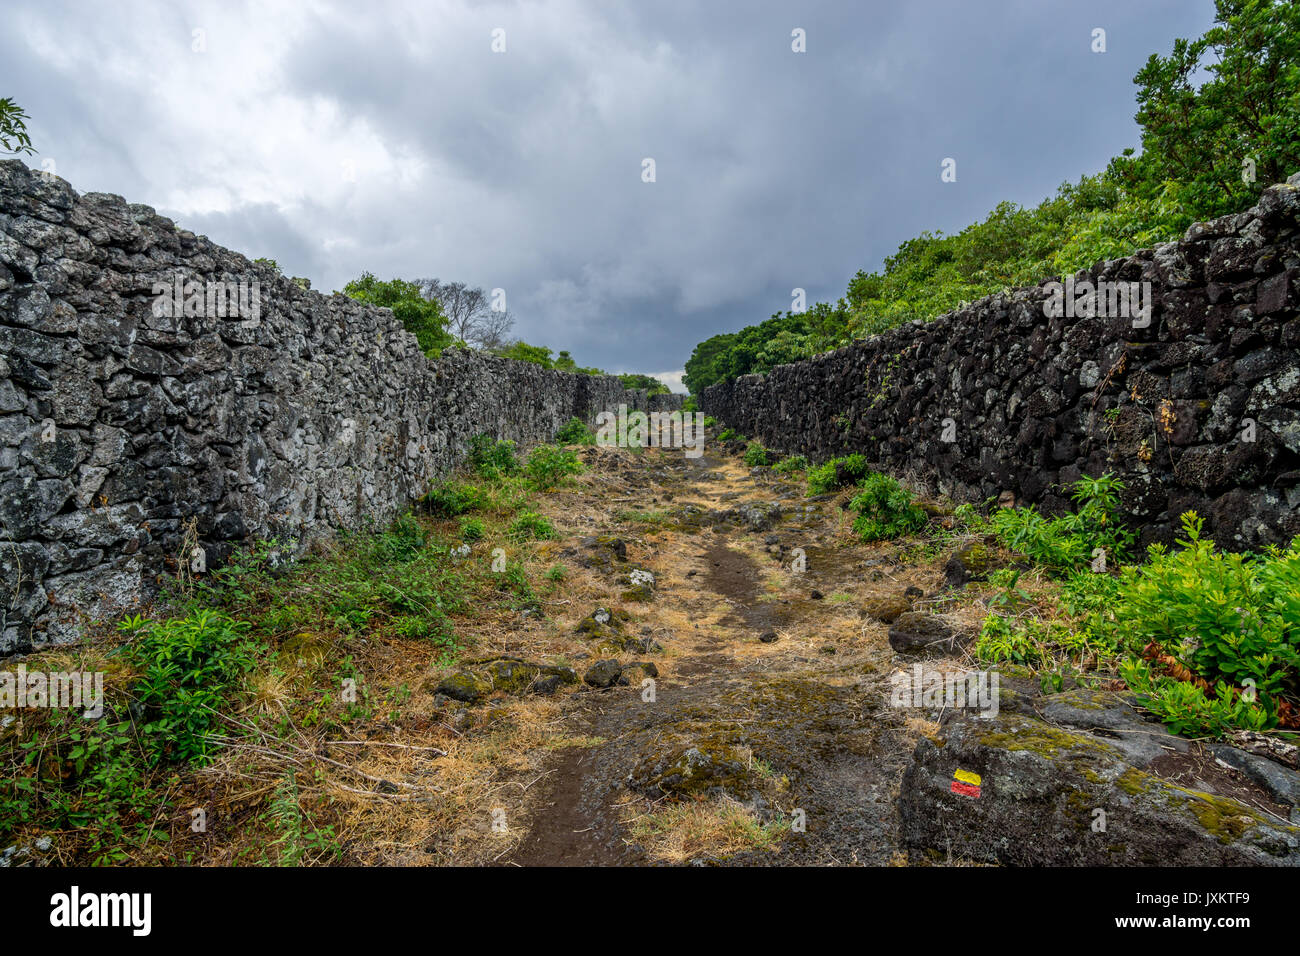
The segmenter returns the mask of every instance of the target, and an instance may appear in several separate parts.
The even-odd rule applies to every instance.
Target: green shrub
[[[1115,519],[1123,482],[1107,474],[1095,479],[1084,477],[1073,484],[1072,499],[1079,504],[1075,512],[1049,519],[1038,513],[1034,507],[998,509],[988,520],[988,526],[1005,546],[1058,574],[1088,569],[1103,550],[1108,569],[1124,558],[1135,537]]]
[[[491,503],[485,492],[477,486],[462,481],[450,480],[433,486],[421,501],[429,514],[438,517],[456,517],[469,512],[486,508]]]
[[[814,494],[822,494],[855,484],[868,474],[869,468],[865,458],[860,454],[855,453],[848,456],[835,458],[809,471],[808,476],[809,493]]]
[[[1124,569],[1114,614],[1117,627],[1135,656],[1151,643],[1216,689],[1214,699],[1201,693],[1204,703],[1174,678],[1150,674],[1144,663],[1130,660],[1128,667],[1147,706],[1167,720],[1196,721],[1215,716],[1248,722],[1236,726],[1276,726],[1279,701],[1300,702],[1300,537],[1285,550],[1274,547],[1257,556],[1218,552],[1213,542],[1199,537],[1204,521],[1193,511],[1181,516],[1185,537],[1177,542],[1181,549],[1171,553],[1158,544],[1150,547],[1148,564]],[[1236,708],[1233,689],[1245,691],[1236,701],[1259,706]]]
[[[376,556],[381,560],[401,563],[411,560],[426,547],[429,535],[425,528],[410,513],[398,517],[387,530],[375,536],[374,545]]]
[[[575,416],[559,429],[555,437],[555,442],[560,445],[591,445],[595,443],[595,434],[585,423],[582,419]]]
[[[1130,657],[1120,664],[1121,675],[1144,707],[1152,712],[1175,733],[1191,736],[1221,737],[1234,729],[1265,730],[1276,725],[1276,716],[1267,710],[1261,697],[1252,702],[1236,692],[1226,683],[1216,684],[1214,697],[1208,697],[1198,685],[1153,673],[1148,662],[1136,657]]]
[[[733,428],[727,427],[718,436],[718,441],[723,442],[734,441],[746,441],[747,439]]]
[[[807,459],[801,455],[797,455],[784,458],[773,466],[773,470],[779,473],[786,474],[792,474],[806,471],[808,467]]]
[[[524,472],[536,489],[544,491],[560,483],[565,477],[579,473],[584,469],[576,454],[571,450],[549,445],[539,445],[530,452],[524,466]]]
[[[486,434],[479,434],[470,439],[467,461],[469,468],[488,480],[495,480],[519,473],[519,464],[515,450],[515,442],[507,440],[497,440]]]
[[[974,646],[974,652],[977,659],[984,663],[1011,662],[1028,665],[1038,665],[1045,657],[1036,628],[1020,624],[1016,620],[993,612],[985,618],[978,638]]]
[[[558,534],[548,518],[537,513],[525,511],[519,514],[509,528],[508,534],[512,539],[520,541],[535,539],[555,539]]]
[[[141,730],[149,762],[205,760],[209,752],[208,737],[217,723],[224,690],[254,665],[254,659],[245,637],[248,626],[210,609],[200,609],[184,617],[153,621],[134,616],[121,622],[118,629],[130,637],[127,656],[143,673],[133,692],[146,712]]]
[[[861,483],[861,492],[852,499],[849,506],[859,513],[852,526],[865,542],[893,538],[916,531],[926,524],[927,515],[915,502],[915,497],[894,478],[879,473],[871,473]]]
[[[463,518],[460,523],[460,533],[463,540],[467,542],[472,542],[481,540],[484,535],[485,531],[482,521],[477,518]]]
[[[752,467],[765,466],[769,464],[769,451],[759,441],[755,440],[750,442],[744,454],[743,459],[746,465]]]

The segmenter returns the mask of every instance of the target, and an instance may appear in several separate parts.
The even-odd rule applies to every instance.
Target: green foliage
[[[625,389],[645,389],[649,395],[668,394],[670,390],[664,383],[648,375],[635,373],[625,373],[618,376]]]
[[[974,650],[976,658],[983,663],[1011,662],[1028,665],[1036,665],[1044,659],[1045,655],[1038,637],[1037,621],[1032,619],[1033,625],[1020,625],[1013,619],[994,612],[984,619]]]
[[[583,471],[583,465],[572,450],[557,447],[553,445],[539,445],[530,452],[524,466],[524,472],[536,489],[544,491],[557,485],[568,476],[577,474]]]
[[[552,350],[547,347],[530,345],[521,341],[517,341],[500,350],[497,354],[504,358],[538,364],[549,369],[555,368],[555,362],[552,356]]]
[[[1136,196],[1147,200],[1162,192],[1168,183],[1176,183],[1188,218],[1205,219],[1234,212],[1256,202],[1262,187],[1281,181],[1300,166],[1300,6],[1289,0],[1216,0],[1215,25],[1197,40],[1176,39],[1170,56],[1152,55],[1135,78],[1139,108],[1135,118],[1143,131],[1141,156],[1124,156],[1113,161],[1110,173]],[[1255,182],[1243,181],[1243,162],[1249,158],[1256,162]]]
[[[7,152],[18,154],[33,154],[36,150],[32,147],[30,137],[26,130],[25,120],[29,118],[25,111],[10,98],[0,98],[0,148]]]
[[[734,429],[729,427],[722,430],[718,436],[718,441],[723,442],[734,441],[747,441],[746,438]]]
[[[471,438],[466,461],[469,468],[484,478],[490,480],[496,480],[519,473],[520,467],[516,454],[515,443],[509,440],[498,440],[487,434],[480,434]]]
[[[866,541],[895,538],[918,530],[926,524],[927,515],[915,502],[915,498],[895,478],[879,473],[870,473],[861,483],[861,492],[852,499],[849,506],[859,514],[853,523],[854,530]]]
[[[488,496],[479,486],[457,480],[448,480],[434,485],[420,501],[430,515],[437,517],[456,517],[469,512],[487,508],[491,502]]]
[[[1108,474],[1095,479],[1085,476],[1073,484],[1072,499],[1079,504],[1075,512],[1049,519],[1038,513],[1034,507],[998,509],[988,520],[988,527],[1006,547],[1020,553],[1055,573],[1064,574],[1089,568],[1101,549],[1109,568],[1125,556],[1135,536],[1116,521],[1120,492],[1125,487],[1121,481]]]
[[[559,429],[555,437],[555,443],[562,445],[569,445],[573,444],[588,445],[595,444],[595,434],[581,418],[575,416]]]
[[[462,539],[467,542],[474,542],[482,539],[485,533],[485,529],[482,521],[477,518],[462,518],[460,522],[460,531]]]
[[[856,453],[847,456],[835,458],[808,471],[807,476],[809,494],[823,494],[856,484],[869,473],[869,466],[863,455]]]
[[[1131,656],[1121,663],[1120,671],[1125,681],[1145,708],[1155,714],[1175,733],[1191,736],[1221,737],[1234,729],[1265,730],[1275,725],[1276,719],[1261,703],[1260,699],[1253,701],[1234,693],[1227,683],[1216,684],[1214,697],[1207,696],[1197,685],[1153,673],[1147,661]]]
[[[128,656],[143,673],[133,692],[145,711],[142,733],[145,753],[150,762],[204,760],[210,755],[208,737],[218,723],[223,691],[253,666],[253,655],[245,637],[248,626],[211,609],[200,609],[186,616],[154,621],[135,616],[122,621],[118,629],[129,637]]]
[[[791,474],[800,473],[806,471],[808,467],[808,461],[804,456],[800,455],[786,457],[772,466],[773,470],[779,473],[786,474]]]
[[[1153,545],[1147,565],[1125,569],[1115,611],[1116,624],[1135,652],[1151,642],[1214,687],[1221,698],[1224,688],[1253,688],[1270,727],[1276,722],[1278,700],[1300,701],[1300,537],[1287,549],[1272,548],[1260,556],[1218,552],[1213,542],[1199,537],[1203,522],[1193,511],[1181,518],[1185,537],[1178,541],[1179,549],[1172,553]],[[1201,705],[1180,688],[1177,699],[1197,713]],[[1150,684],[1147,693],[1160,690],[1170,679],[1161,677]],[[1153,709],[1160,711],[1160,697],[1157,693]]]
[[[378,280],[373,274],[366,272],[359,278],[348,283],[342,292],[350,297],[374,305],[391,309],[407,331],[414,335],[425,354],[434,357],[455,341],[447,331],[447,320],[437,300],[424,298],[418,283],[395,278],[386,282]]]
[[[750,442],[744,453],[743,459],[746,465],[751,467],[764,466],[770,464],[769,455],[769,451],[759,441],[755,440]]]
[[[523,541],[533,539],[544,540],[557,538],[558,534],[551,522],[544,516],[534,512],[524,511],[517,516],[510,526],[508,533],[511,538],[518,541]]]

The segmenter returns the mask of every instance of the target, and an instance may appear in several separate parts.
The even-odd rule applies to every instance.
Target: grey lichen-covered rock
[[[524,444],[548,441],[571,416],[590,422],[605,409],[672,410],[681,398],[627,390],[612,376],[574,375],[455,348],[430,361],[392,313],[339,295],[324,296],[262,264],[182,230],[150,209],[107,194],[78,195],[67,183],[11,160],[0,162],[0,654],[76,639],[85,618],[109,618],[154,593],[160,576],[179,560],[212,569],[250,538],[280,538],[297,551],[319,536],[390,520],[426,491],[429,483],[462,461],[471,437],[483,431]],[[245,287],[246,314],[209,308],[210,282]],[[158,290],[172,290],[178,281],[195,284],[194,308],[162,311]],[[190,522],[198,539],[186,541]]]
[[[1155,760],[1138,766],[1112,739],[1057,726],[1021,713],[1004,713],[993,719],[958,712],[943,724],[936,739],[922,738],[903,779],[899,799],[901,836],[906,847],[976,860],[1021,865],[1300,865],[1300,827],[1288,825],[1236,799],[1177,784],[1160,777]]]
[[[802,454],[815,461],[861,452],[877,470],[909,475],[917,486],[960,502],[1012,499],[1054,515],[1072,507],[1063,488],[1082,476],[1111,472],[1127,484],[1120,506],[1128,523],[1142,528],[1142,544],[1174,541],[1182,512],[1194,509],[1206,519],[1206,531],[1222,547],[1240,551],[1288,541],[1300,532],[1300,316],[1300,190],[1294,184],[1265,188],[1255,208],[1190,228],[1182,240],[1082,270],[1076,280],[1151,283],[1151,322],[1135,328],[1131,316],[1051,317],[1043,309],[1050,292],[1042,286],[991,295],[927,323],[909,323],[823,355],[713,385],[697,395],[700,410],[781,454]],[[953,567],[954,583],[966,575]]]

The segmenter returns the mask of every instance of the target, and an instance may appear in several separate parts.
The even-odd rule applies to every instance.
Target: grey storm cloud
[[[924,230],[959,230],[1004,200],[1032,204],[1138,142],[1132,76],[1152,52],[1167,53],[1175,36],[1199,36],[1213,21],[1213,1],[915,0],[908,2],[597,2],[257,5],[91,3],[9,0],[0,48],[0,92],[26,107],[37,155],[79,189],[120,193],[250,256],[267,256],[328,292],[367,270],[383,278],[435,276],[505,290],[519,336],[607,369],[659,373],[679,370],[696,342],[788,309],[796,286],[812,300],[838,298],[857,269],[875,270],[900,243]],[[957,183],[940,182],[940,162],[956,159]],[[1092,29],[1106,29],[1107,52],[1091,52]],[[795,28],[806,33],[806,53],[790,49]],[[655,162],[656,182],[642,182],[644,159]]]

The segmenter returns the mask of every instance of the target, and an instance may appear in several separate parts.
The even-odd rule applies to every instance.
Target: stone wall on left
[[[148,598],[195,546],[212,567],[243,542],[276,537],[299,548],[316,536],[388,522],[461,460],[472,435],[484,432],[525,445],[552,439],[558,427],[575,415],[590,422],[605,409],[675,410],[682,399],[623,389],[617,377],[569,374],[460,349],[431,362],[390,311],[303,289],[276,271],[175,226],[151,208],[102,193],[77,194],[67,183],[12,161],[0,162],[0,655],[78,639],[85,621],[110,618]],[[167,309],[158,304],[180,279],[189,308]],[[218,315],[223,291],[247,307]]]

